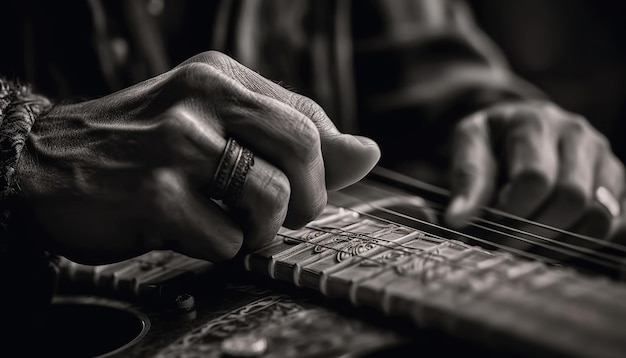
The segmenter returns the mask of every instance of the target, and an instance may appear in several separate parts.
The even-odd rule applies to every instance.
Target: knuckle
[[[186,95],[190,91],[195,91],[205,93],[208,91],[212,91],[224,86],[227,82],[227,78],[214,67],[208,64],[200,62],[192,62],[179,66],[175,71],[171,78],[171,82],[175,85],[183,88],[182,95]]]
[[[476,115],[464,119],[458,123],[455,127],[453,131],[453,137],[457,142],[462,139],[467,138],[480,138],[485,136],[485,125],[483,116]]]
[[[214,66],[215,67],[221,69],[235,61],[225,54],[219,51],[214,50],[210,50],[204,52],[199,55],[199,57],[203,63]]]
[[[199,77],[205,77],[209,72],[210,67],[206,64],[199,62],[193,62],[182,65],[176,71],[174,78],[179,81],[186,83],[191,80],[195,80]]]
[[[321,145],[321,139],[319,131],[311,121],[307,120],[301,120],[296,125],[295,131],[297,134],[291,142],[294,148],[294,153],[299,160],[307,164],[311,163],[317,160]]]
[[[330,125],[330,120],[321,106],[317,103],[311,99],[305,96],[295,93],[291,92],[291,105],[310,119],[314,123],[318,125]]]
[[[543,116],[536,111],[529,109],[525,108],[517,111],[514,115],[512,121],[513,125],[521,131],[542,134],[547,131],[547,125],[546,121]]]
[[[598,147],[598,149],[600,153],[605,152],[612,152],[611,145],[611,144],[607,137],[602,134],[598,133],[596,133],[595,138],[596,143]]]
[[[212,50],[203,53],[202,58],[203,58],[203,62],[213,67],[219,71],[223,74],[231,78],[244,82],[248,79],[243,70],[241,65],[235,60],[227,55],[218,51]]]
[[[576,137],[580,137],[588,133],[590,128],[588,123],[584,117],[576,115],[572,115],[569,119],[564,126],[564,134],[568,136]]]

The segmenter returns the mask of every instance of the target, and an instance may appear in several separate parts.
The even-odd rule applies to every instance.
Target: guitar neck
[[[357,306],[372,307],[390,316],[408,318],[418,326],[445,330],[449,333],[477,340],[489,346],[521,346],[525,354],[607,357],[622,356],[626,351],[626,288],[605,278],[588,276],[569,269],[486,249],[448,238],[402,224],[403,215],[387,208],[423,206],[423,199],[409,195],[395,196],[387,194],[368,202],[356,202],[351,208],[329,205],[321,217],[300,230],[282,229],[271,244],[245,257],[245,268],[249,271],[318,291],[329,297],[348,300]]]
[[[436,225],[425,200],[444,201],[448,192],[383,170],[373,174],[383,181],[364,182],[330,195],[328,207],[317,220],[298,230],[282,229],[270,244],[244,257],[245,270],[320,292],[327,297],[348,301],[357,306],[371,307],[388,316],[404,318],[419,327],[438,329],[493,348],[512,349],[529,356],[623,357],[626,352],[626,286],[603,275],[590,275],[527,255],[516,255],[493,249],[498,244],[475,246],[468,242],[487,243],[479,236],[465,241],[469,236]],[[167,251],[155,251],[133,259],[110,265],[88,266],[61,259],[61,275],[72,286],[89,286],[100,292],[151,300],[174,297],[211,269],[210,263]]]

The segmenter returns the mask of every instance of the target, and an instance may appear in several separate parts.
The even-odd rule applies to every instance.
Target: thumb
[[[322,151],[325,163],[326,181],[327,189],[332,190],[337,190],[347,186],[356,182],[365,176],[376,164],[379,161],[381,154],[380,150],[376,142],[366,137],[345,134],[327,135],[322,134]]]
[[[496,176],[496,162],[491,149],[486,117],[482,114],[477,114],[460,122],[455,131],[453,138],[451,181],[452,198],[445,214],[445,221],[448,225],[458,228],[464,226],[472,217],[476,216],[482,207],[486,205],[494,192]]]

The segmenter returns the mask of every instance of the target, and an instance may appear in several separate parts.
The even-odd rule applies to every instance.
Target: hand
[[[604,186],[618,201],[624,193],[624,166],[614,155],[606,138],[597,131],[582,117],[565,111],[553,104],[542,102],[527,102],[502,104],[474,114],[459,123],[453,137],[451,182],[453,198],[446,212],[446,220],[450,225],[458,227],[463,225],[485,205],[490,204],[503,211],[551,226],[598,238],[607,237],[614,218],[593,196],[597,188]],[[497,177],[502,177],[503,186],[497,187]]]
[[[372,140],[340,133],[318,105],[309,99],[291,92],[253,72],[220,52],[207,52],[194,57],[168,72],[100,99],[67,105],[58,105],[33,126],[18,169],[19,183],[47,236],[47,244],[54,251],[82,263],[104,263],[131,257],[155,249],[172,249],[191,256],[217,261],[233,257],[243,244],[246,249],[256,248],[273,238],[281,226],[300,227],[317,216],[326,205],[326,189],[337,189],[359,180],[375,165],[380,155],[378,147]],[[207,190],[210,186],[228,137],[232,137],[255,154],[255,163],[249,171],[240,199],[222,206],[207,197]]]

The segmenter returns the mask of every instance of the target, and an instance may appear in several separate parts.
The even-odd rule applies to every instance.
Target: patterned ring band
[[[237,200],[243,188],[249,169],[254,163],[254,156],[248,149],[244,148],[233,139],[229,138],[226,145],[215,173],[212,185],[209,191],[209,196],[216,200],[225,200],[233,202]]]

